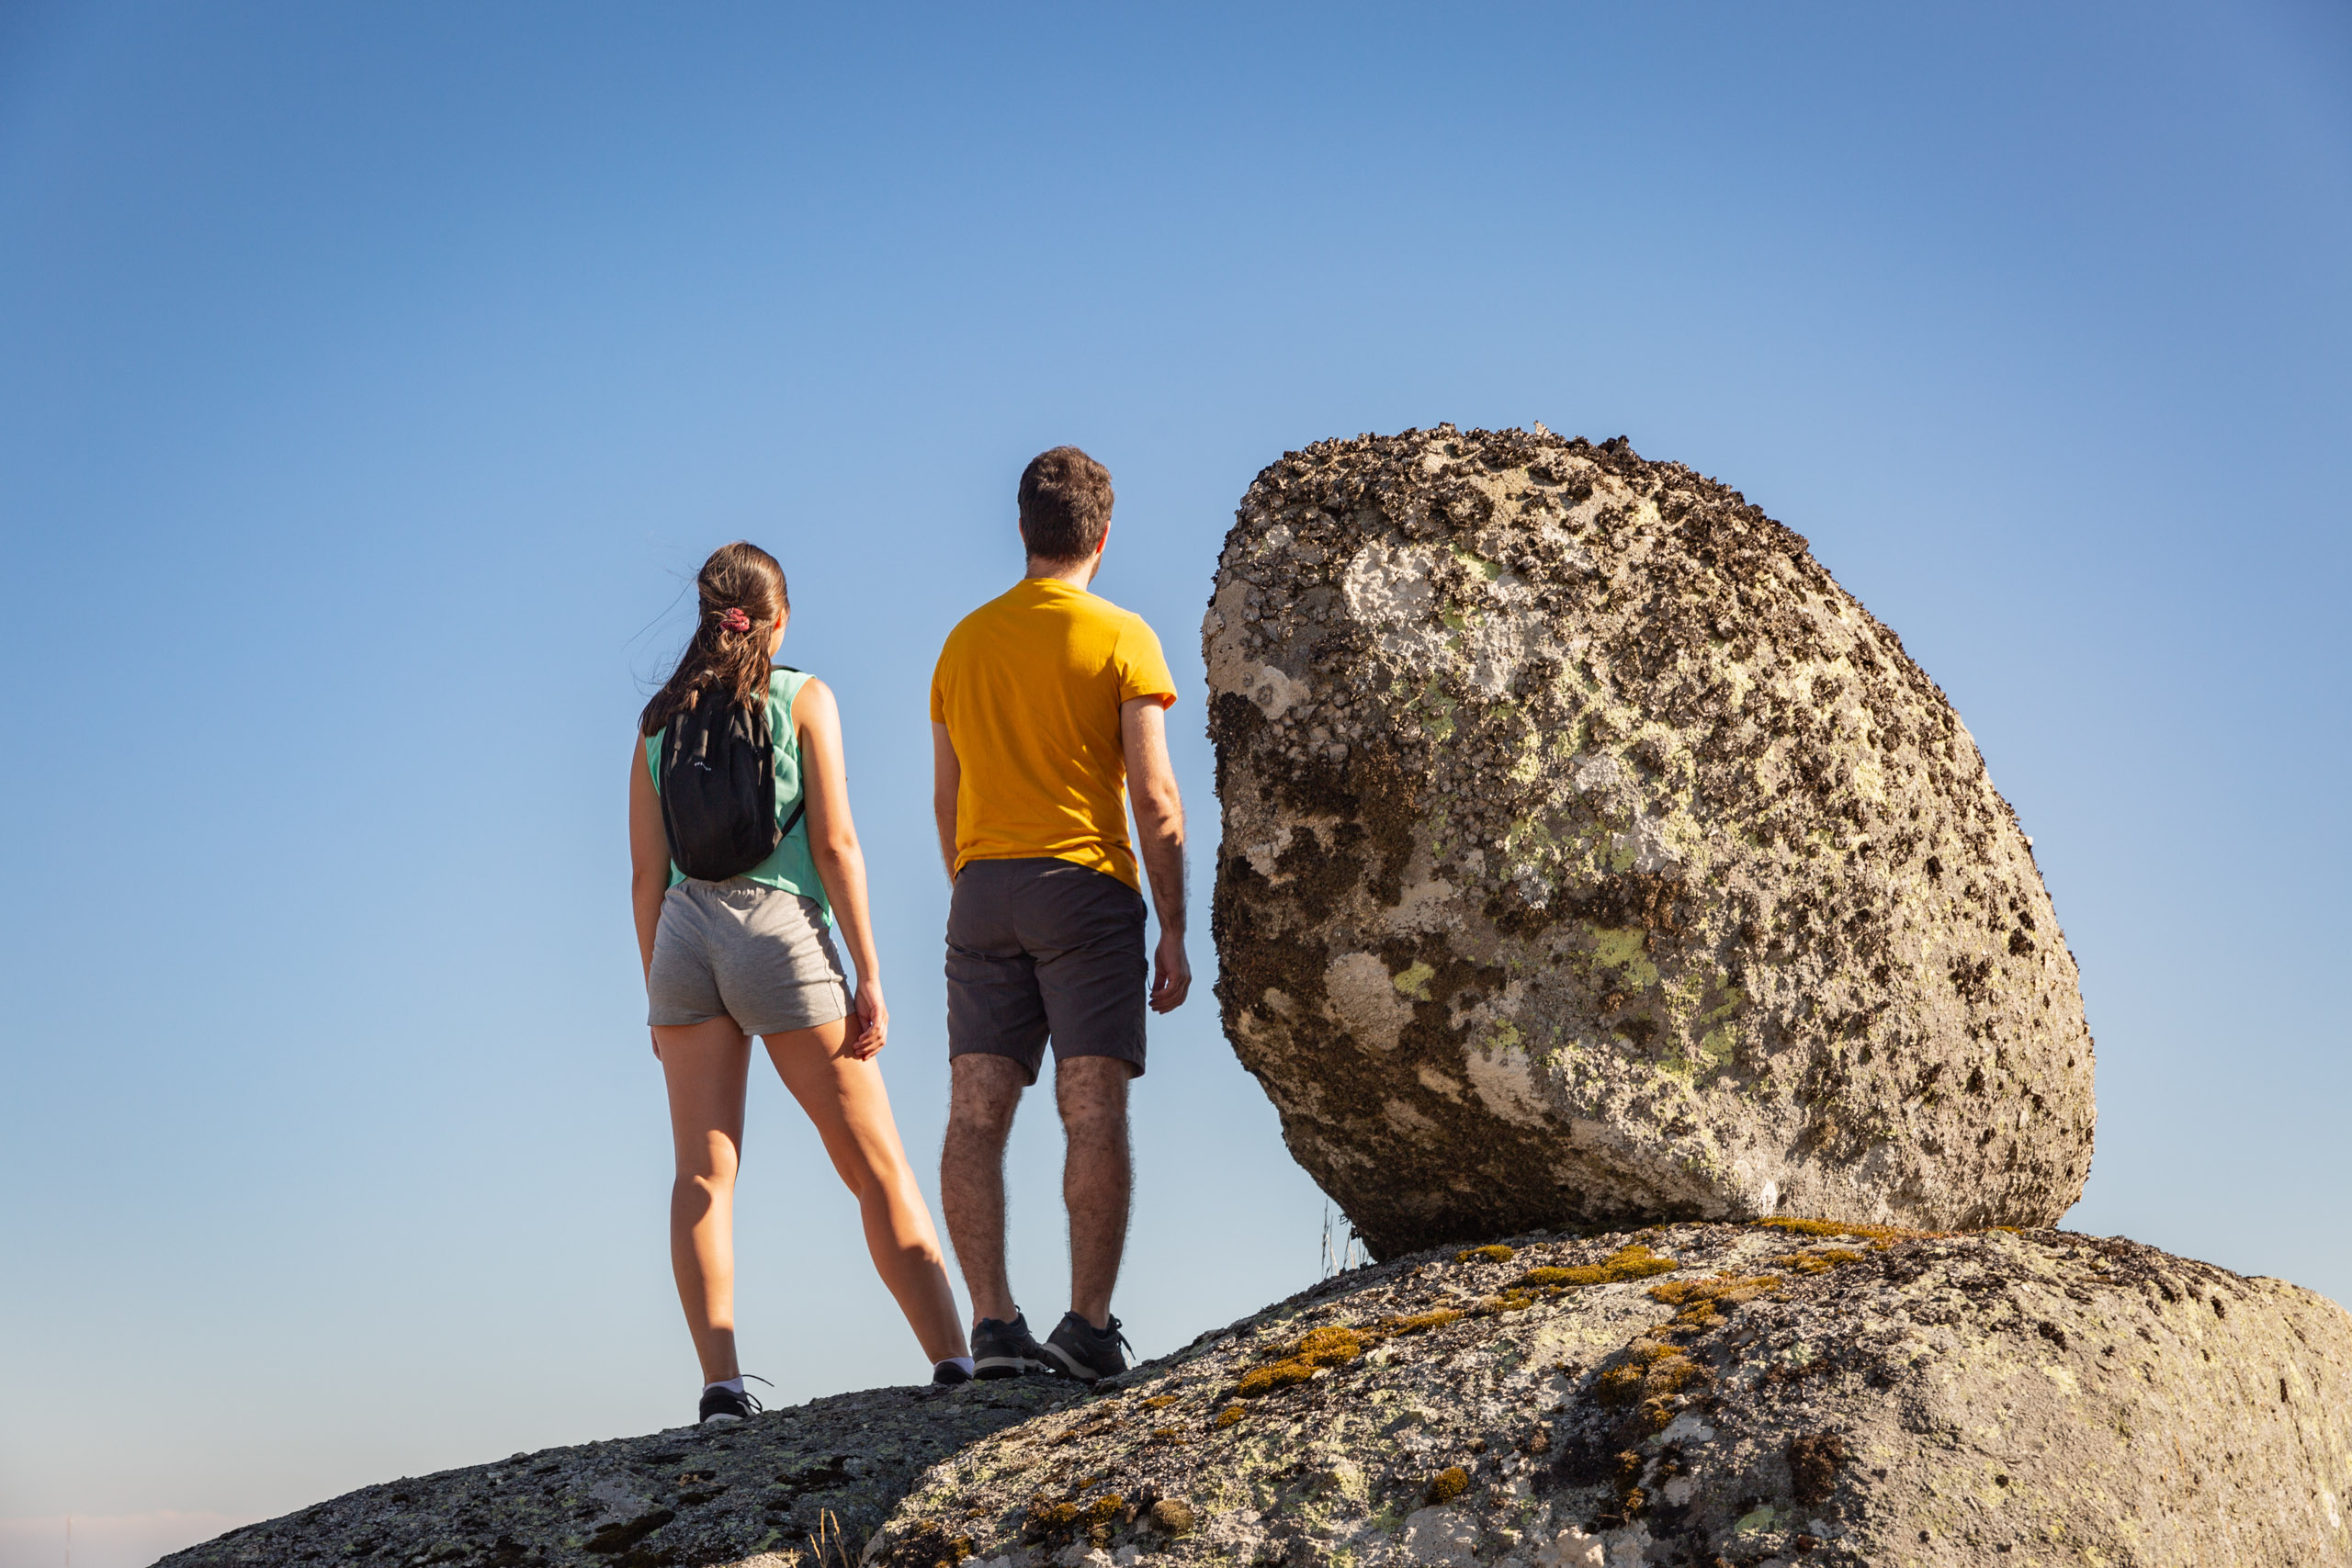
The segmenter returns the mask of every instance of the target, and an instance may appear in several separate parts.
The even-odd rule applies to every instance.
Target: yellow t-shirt
[[[945,725],[962,772],[956,814],[956,870],[974,860],[1055,857],[1102,871],[1141,890],[1128,831],[1120,705],[1136,697],[1158,697],[1164,707],[1175,701],[1174,685],[1157,637],[1142,619],[1079,587],[1053,579],[1032,578],[967,615],[949,635],[935,668],[931,698],[932,720]]]

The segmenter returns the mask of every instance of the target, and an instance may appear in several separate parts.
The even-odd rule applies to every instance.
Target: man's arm
[[[1163,706],[1159,697],[1138,697],[1122,704],[1122,742],[1140,852],[1160,926],[1149,1004],[1156,1012],[1168,1013],[1185,1001],[1192,976],[1184,949],[1186,888],[1182,807],[1166,744]]]
[[[955,875],[957,833],[957,804],[960,783],[960,765],[945,724],[934,721],[932,726],[934,753],[934,813],[943,863],[952,883]]]

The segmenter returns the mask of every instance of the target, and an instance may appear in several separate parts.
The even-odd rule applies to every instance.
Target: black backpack
[[[764,697],[748,711],[730,694],[715,686],[705,688],[694,707],[673,716],[665,728],[660,750],[660,797],[664,829],[673,863],[690,879],[718,882],[746,873],[765,860],[803,818],[806,794],[780,829],[777,825],[772,728]]]

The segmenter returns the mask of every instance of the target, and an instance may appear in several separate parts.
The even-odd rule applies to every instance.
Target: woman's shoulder
[[[833,706],[832,694],[827,684],[809,672],[778,665],[771,671],[771,699],[785,705],[797,721],[806,718],[811,709]]]
[[[771,698],[789,703],[804,689],[812,686],[823,690],[823,683],[809,672],[787,666],[772,666],[770,677]]]

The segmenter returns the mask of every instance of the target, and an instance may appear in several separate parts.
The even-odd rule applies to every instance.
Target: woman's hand
[[[870,1060],[887,1044],[888,1009],[879,982],[861,978],[851,1002],[851,1029],[847,1045],[848,1054],[857,1060]]]

